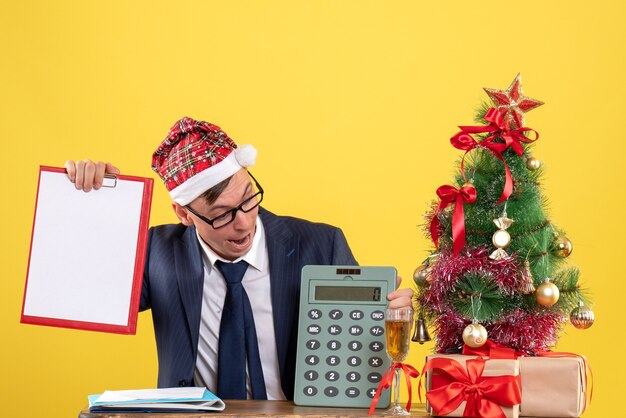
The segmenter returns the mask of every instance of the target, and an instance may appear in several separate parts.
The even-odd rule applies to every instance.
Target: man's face
[[[234,260],[244,255],[250,250],[255,232],[256,219],[258,215],[258,207],[247,213],[237,211],[235,218],[231,223],[218,229],[214,228],[179,205],[175,210],[185,225],[195,224],[201,238],[220,256],[228,260]],[[231,179],[228,185],[215,202],[209,205],[203,197],[198,198],[189,204],[193,210],[207,218],[213,219],[238,206],[257,192],[246,170],[241,168]],[[181,208],[185,215],[180,212]]]

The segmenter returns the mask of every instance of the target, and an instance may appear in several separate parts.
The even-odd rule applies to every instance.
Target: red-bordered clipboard
[[[149,178],[121,175],[106,179],[103,188],[86,193],[76,190],[63,168],[40,166],[27,274],[21,316],[22,323],[124,334],[135,334],[136,329],[144,266],[153,186],[153,180]]]

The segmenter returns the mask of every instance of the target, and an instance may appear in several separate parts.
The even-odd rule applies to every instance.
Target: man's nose
[[[238,210],[235,215],[235,218],[233,222],[235,229],[246,229],[250,227],[254,219],[254,215],[253,211],[246,213],[241,210]]]

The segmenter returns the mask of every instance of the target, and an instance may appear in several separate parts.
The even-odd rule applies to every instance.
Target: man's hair
[[[200,197],[204,199],[209,205],[215,202],[227,187],[232,177],[231,176],[212,187],[203,193]]]

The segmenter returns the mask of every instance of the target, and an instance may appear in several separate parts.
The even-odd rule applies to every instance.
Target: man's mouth
[[[244,238],[236,240],[228,240],[232,243],[237,246],[244,246],[248,243],[250,239],[250,235],[248,235],[244,237]]]

